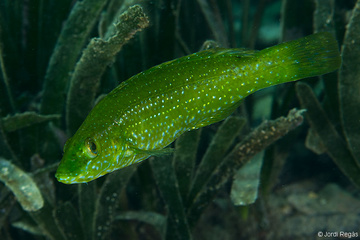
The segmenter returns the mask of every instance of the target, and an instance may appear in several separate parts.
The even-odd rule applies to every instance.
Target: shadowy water
[[[306,0],[302,1],[248,0],[171,0],[167,1],[127,0],[60,0],[1,0],[0,8],[0,239],[52,239],[56,240],[77,239],[301,239],[320,239],[327,233],[327,239],[359,238],[360,228],[360,112],[358,108],[360,102],[360,0]],[[265,89],[246,98],[240,107],[224,121],[183,134],[171,146],[176,149],[172,155],[153,157],[139,164],[122,169],[86,184],[67,185],[57,182],[54,175],[61,158],[64,143],[78,128],[96,102],[122,82],[134,75],[160,63],[211,47],[262,49],[284,41],[292,40],[321,31],[331,32],[338,41],[342,57],[342,66],[337,72]]]

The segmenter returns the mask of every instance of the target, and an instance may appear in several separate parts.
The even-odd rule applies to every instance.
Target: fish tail
[[[266,71],[269,78],[274,80],[271,85],[285,82],[294,81],[299,79],[321,75],[337,70],[341,64],[341,58],[340,56],[337,42],[333,35],[327,32],[320,32],[300,39],[287,42],[268,48],[258,52],[258,61],[265,62],[268,66]]]

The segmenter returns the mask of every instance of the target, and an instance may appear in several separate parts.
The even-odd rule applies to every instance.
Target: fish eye
[[[98,147],[94,139],[90,138],[87,138],[85,141],[85,143],[86,151],[89,157],[93,158],[97,156],[98,152]]]

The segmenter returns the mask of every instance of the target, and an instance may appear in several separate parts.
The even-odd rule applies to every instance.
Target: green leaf
[[[115,209],[117,205],[120,195],[126,186],[130,178],[136,170],[136,165],[133,165],[112,173],[107,176],[96,202],[95,208],[94,219],[92,226],[84,226],[87,227],[92,227],[94,232],[93,233],[93,239],[107,239],[110,232],[110,228],[115,216]]]
[[[144,222],[151,225],[155,227],[163,238],[164,238],[166,229],[166,217],[160,214],[154,212],[138,211],[127,211],[125,212],[120,213],[113,219],[116,220],[134,220]]]
[[[41,230],[42,234],[53,240],[63,240],[64,238],[63,233],[59,230],[52,214],[53,209],[46,200],[44,200],[39,189],[37,185],[33,180],[28,174],[17,167],[10,162],[0,157],[0,181],[3,181],[8,188],[13,192],[17,200],[25,211],[27,211],[37,224],[37,228]]]
[[[38,114],[34,112],[23,112],[25,113],[20,113],[10,116],[5,117],[1,119],[2,126],[4,131],[9,132],[15,131],[26,127],[46,121],[50,121],[56,119],[58,119],[62,116],[57,114],[49,115],[44,115]]]
[[[214,12],[207,1],[205,0],[197,0],[203,14],[204,15],[209,27],[211,30],[215,38],[216,42],[220,43],[223,47],[227,46],[228,42],[227,35],[225,32],[225,28],[222,21],[221,20]],[[218,3],[215,2],[211,3],[213,4],[213,5]]]
[[[184,209],[184,206],[181,198],[174,168],[171,158],[167,156],[150,159],[150,163],[153,171],[155,180],[168,209],[168,218],[166,234],[166,239],[181,239],[188,240],[192,239]]]
[[[307,133],[306,139],[305,142],[305,146],[309,149],[315,153],[319,155],[324,153],[326,152],[326,148],[323,144],[321,140],[317,134],[313,129],[314,128],[310,128]]]
[[[245,119],[237,117],[230,116],[222,123],[211,142],[206,152],[199,165],[194,178],[192,181],[191,189],[187,200],[190,205],[196,195],[205,184],[208,180],[216,168],[221,162],[225,154],[229,149],[235,138],[239,134],[245,123]]]
[[[61,230],[55,220],[54,214],[53,212],[54,208],[48,203],[50,202],[45,201],[44,206],[44,207],[37,211],[31,212],[29,212],[29,214],[33,219],[36,223],[36,226],[40,229],[41,229],[42,233],[47,236],[48,239],[55,240],[66,240],[65,235]]]
[[[292,40],[297,37],[305,31],[303,30],[308,30],[312,23],[312,17],[314,5],[313,0],[294,1],[292,0],[282,0],[281,17],[280,21],[280,26],[282,26],[282,29],[280,42]],[[310,16],[306,18],[303,17]]]
[[[315,32],[320,32],[324,31],[329,32],[333,34],[335,34],[335,26],[333,17],[334,17],[335,4],[335,0],[315,0],[315,4],[314,19],[314,28]]]
[[[91,227],[94,220],[95,209],[96,197],[96,181],[93,181],[86,184],[79,184],[78,187],[79,201],[80,217],[84,230],[85,239],[91,239],[93,235],[94,229]]]
[[[250,162],[246,163],[243,167],[239,169],[235,175],[231,190],[231,199],[235,206],[241,206],[251,204],[255,202],[258,196],[258,191],[260,180],[260,175],[263,159],[264,151],[262,151],[253,157],[253,158]]]
[[[325,93],[324,101],[323,102],[323,106],[328,115],[331,120],[339,122],[340,120],[339,115],[339,102],[338,79],[338,72],[333,72],[319,77],[322,81],[323,89]],[[336,37],[335,20],[334,22],[335,6],[335,0],[315,0],[314,23],[314,32],[329,32]]]
[[[69,73],[72,71],[84,45],[100,14],[107,1],[101,0],[85,0],[81,1],[77,1],[72,9],[68,18],[65,23],[58,39],[53,53],[50,59],[49,64],[44,81],[43,97],[41,105],[41,113],[49,114],[62,112],[65,101],[64,95],[69,78]]]
[[[69,133],[72,134],[77,130],[92,108],[94,100],[101,78],[107,67],[113,63],[117,54],[121,49],[123,45],[129,41],[134,35],[137,32],[148,26],[149,22],[147,17],[139,5],[131,6],[125,13],[122,13],[113,24],[115,27],[115,32],[106,39],[96,38],[92,39],[84,51],[79,61],[76,66],[74,73],[71,78],[69,92],[67,100],[67,108],[66,117]]]
[[[192,218],[190,220],[191,227],[195,224],[203,211],[212,200],[221,187],[223,187],[230,177],[232,177],[235,171],[240,168],[258,153],[262,151],[268,146],[298,126],[304,121],[302,116],[303,110],[292,109],[289,113],[287,117],[281,117],[272,121],[265,121],[258,127],[245,137],[245,139],[234,147],[231,152],[227,155],[218,167],[212,173],[209,179],[195,197],[194,200],[188,210],[188,216]]]
[[[25,211],[36,211],[40,209],[44,206],[44,201],[42,197],[41,193],[37,185],[30,176],[30,175],[11,163],[11,162],[0,157],[0,180],[13,192],[17,199],[17,200]]]
[[[32,223],[31,223],[24,221],[18,221],[11,224],[11,225],[16,228],[20,229],[24,231],[26,231],[34,235],[46,236],[44,234],[39,227]]]
[[[7,91],[0,90],[0,94],[2,94],[2,96],[0,102],[0,107],[6,109],[7,109],[8,105],[10,105],[12,111],[14,112],[15,110],[15,105],[14,100],[10,86],[10,82],[9,79],[5,65],[4,57],[5,55],[3,50],[4,46],[4,25],[5,23],[3,18],[0,14],[0,71],[2,76],[3,84],[0,84],[0,86],[4,86],[4,89]],[[5,98],[3,94],[7,95]]]
[[[354,9],[346,31],[341,55],[343,56],[342,67],[339,72],[339,85],[340,107],[341,119],[342,125],[350,151],[355,159],[358,166],[360,167],[360,123],[359,125],[360,113],[359,109],[360,103],[360,86],[359,82],[360,76],[360,70],[359,66],[360,60],[360,0],[358,0]]]
[[[327,150],[327,152],[332,159],[339,168],[356,186],[360,187],[360,170],[347,147],[346,142],[341,137],[336,130],[329,120],[317,99],[309,86],[300,82],[296,84],[296,91],[302,107],[307,109],[307,118],[311,126],[315,131],[320,138]]]
[[[55,210],[54,214],[56,222],[57,222],[58,226],[60,226],[65,235],[67,239],[74,239],[78,240],[85,239],[84,236],[83,229],[81,225],[80,220],[77,214],[77,211],[73,205],[69,202],[65,202],[64,204],[60,204]]]
[[[199,130],[195,130],[187,132],[182,135],[176,140],[175,145],[174,157],[173,158],[177,179],[179,186],[179,190],[181,194],[183,200],[186,199],[190,186],[191,180],[193,176],[193,173],[196,160],[196,155],[198,147],[200,137],[201,129],[197,129]]]

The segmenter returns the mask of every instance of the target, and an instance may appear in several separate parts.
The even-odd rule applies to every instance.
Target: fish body
[[[56,174],[56,178],[61,182],[69,184],[74,183],[88,182],[108,173],[141,161],[152,155],[157,155],[169,152],[167,146],[183,133],[190,130],[199,128],[219,121],[230,115],[240,104],[245,97],[258,90],[266,87],[307,77],[321,75],[338,69],[341,63],[337,42],[330,33],[318,33],[304,38],[284,43],[259,51],[239,49],[212,49],[196,53],[161,64],[138,74],[123,82],[95,106],[73,137],[68,140],[64,147],[64,155]]]

